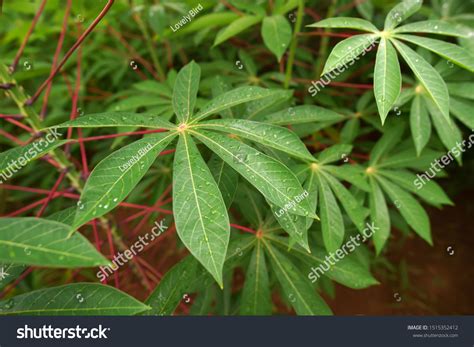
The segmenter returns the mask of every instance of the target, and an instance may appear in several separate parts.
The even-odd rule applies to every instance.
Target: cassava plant
[[[336,0],[323,5],[312,0],[241,1],[146,1],[68,2],[60,11],[50,1],[42,0],[23,14],[18,4],[5,3],[3,11],[11,14],[1,29],[0,67],[1,111],[0,195],[2,199],[0,225],[0,315],[170,315],[174,314],[263,315],[294,313],[301,315],[328,315],[334,313],[326,299],[334,297],[335,283],[356,290],[386,282],[386,278],[375,278],[373,268],[383,262],[395,229],[408,236],[412,232],[431,245],[434,241],[425,204],[439,208],[454,204],[434,179],[420,180],[448,149],[449,158],[461,164],[461,154],[472,146],[472,137],[462,140],[474,126],[472,112],[473,32],[472,13],[460,10],[460,1],[405,0],[391,7],[373,2]],[[15,21],[36,14],[27,33],[11,29]],[[444,166],[429,178],[446,176]],[[56,14],[41,22],[43,12]],[[54,46],[48,38],[60,36]],[[330,49],[332,38],[340,41]],[[52,31],[41,28],[50,22]],[[21,41],[19,52],[12,50]]]

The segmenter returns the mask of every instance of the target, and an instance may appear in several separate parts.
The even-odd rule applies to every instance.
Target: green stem
[[[158,57],[156,53],[149,33],[147,28],[145,24],[142,20],[139,13],[135,13],[134,17],[145,39],[146,44],[152,59],[153,63],[158,74],[161,80],[165,80],[165,76],[164,71],[159,62]]]
[[[298,36],[301,30],[302,23],[302,19],[304,14],[304,4],[305,0],[298,0],[298,6],[296,22],[294,29],[293,38],[290,47],[289,55],[286,68],[286,72],[284,84],[284,89],[288,89],[292,76],[292,74],[294,59],[297,46]]]
[[[23,90],[18,85],[16,81],[12,77],[8,71],[8,68],[2,64],[0,66],[0,83],[12,83],[14,86],[6,91],[7,96],[13,100],[17,106],[20,112],[31,127],[35,132],[39,132],[43,129],[41,119],[32,106],[25,106],[25,101],[28,99]],[[61,149],[54,149],[50,154],[53,159],[60,165],[61,170],[69,169],[66,175],[74,188],[80,192],[82,191],[82,186],[80,182],[80,176],[78,172],[71,170],[74,166],[67,158],[66,154]]]

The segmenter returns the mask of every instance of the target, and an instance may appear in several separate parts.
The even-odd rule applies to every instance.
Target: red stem
[[[56,48],[53,58],[53,60],[51,68],[50,75],[53,73],[55,66],[56,68],[58,58],[62,48],[65,36],[70,10],[72,4],[72,0],[67,0],[64,17],[63,18],[63,22],[62,27]],[[47,86],[44,97],[43,98],[43,102],[40,114],[41,120],[46,116],[49,97],[52,85],[51,81]]]
[[[251,233],[255,234],[258,233],[254,230],[250,228],[245,227],[240,225],[234,224],[231,223],[230,226],[237,229]]]
[[[55,183],[52,189],[48,195],[46,201],[38,212],[37,215],[37,217],[41,217],[49,203],[52,199],[56,192],[59,186],[63,180],[66,174],[66,170],[63,170],[59,177]]]
[[[4,297],[7,294],[14,288],[24,279],[34,270],[34,267],[30,267],[22,273],[17,279],[3,290],[0,294],[0,299]]]
[[[30,28],[29,28],[27,33],[10,67],[10,72],[13,73],[16,69],[16,68],[25,48],[28,41],[45,7],[47,0],[43,0],[40,5],[40,6],[33,19]]]
[[[59,71],[64,65],[70,57],[97,25],[107,13],[114,2],[114,0],[108,0],[108,2],[100,13],[87,29],[83,33],[69,50],[47,79],[38,89],[32,97],[25,102],[25,105],[32,105],[37,99],[44,89],[52,80]]]

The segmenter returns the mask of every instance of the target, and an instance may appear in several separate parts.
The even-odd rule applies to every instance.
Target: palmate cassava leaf
[[[331,315],[332,312],[325,302],[316,292],[311,284],[303,274],[294,266],[293,266],[288,258],[280,252],[268,242],[264,241],[265,250],[272,265],[272,269],[275,273],[283,291],[283,294],[295,310],[298,315]]]
[[[0,315],[30,315],[53,316],[97,316],[134,315],[147,310],[149,307],[125,293],[111,287],[99,284],[89,283],[76,283],[66,285],[38,290],[19,295],[6,300],[0,301]]]
[[[296,134],[289,129],[269,124],[247,120],[219,119],[221,120],[213,120],[199,123],[199,127],[207,129],[231,133],[250,140],[279,150],[301,159],[312,161],[313,157],[306,147]]]
[[[238,182],[238,173],[234,170],[221,159],[217,155],[213,154],[207,164],[213,176],[222,195],[224,201],[227,208],[229,208],[232,203],[234,199],[235,194],[237,190]]]
[[[348,144],[336,144],[321,151],[318,156],[318,164],[322,164],[326,165],[326,164],[335,162],[345,158],[351,153],[353,146]]]
[[[189,294],[195,291],[196,280],[205,277],[207,272],[205,270],[193,256],[188,256],[174,266],[166,273],[145,303],[152,308],[143,313],[145,315],[171,315],[182,300],[185,294]]]
[[[269,315],[272,311],[272,305],[269,278],[262,241],[258,241],[254,249],[246,274],[245,283],[242,293],[240,315]]]
[[[186,123],[192,116],[198,92],[201,72],[200,66],[193,61],[192,61],[180,70],[176,78],[173,90],[173,108],[179,122]]]
[[[390,217],[386,201],[382,191],[379,185],[372,176],[369,178],[371,189],[369,196],[369,200],[370,212],[371,219],[374,224],[378,229],[372,236],[377,255],[380,254],[388,239],[390,235],[390,225],[391,227]]]
[[[320,21],[307,26],[307,27],[318,28],[341,28],[354,29],[358,30],[371,32],[375,33],[379,31],[373,24],[366,20],[358,18],[344,17],[336,17],[334,18],[330,18],[324,19]]]
[[[418,176],[406,170],[390,170],[384,169],[377,172],[381,175],[384,176],[401,187],[419,196],[428,203],[436,206],[441,205],[453,205],[453,203],[439,185],[435,181],[431,180],[425,182],[421,188],[417,183]]]
[[[389,30],[394,28],[400,24],[403,21],[408,18],[415,13],[421,8],[423,0],[404,0],[398,4],[390,10],[385,19],[384,30]]]
[[[103,113],[85,115],[73,120],[62,123],[56,126],[58,128],[91,128],[114,127],[118,127],[127,126],[136,127],[157,128],[170,129],[175,126],[166,120],[151,113],[116,112],[107,112]]]
[[[398,99],[401,89],[401,73],[396,51],[388,39],[382,38],[378,47],[374,72],[374,94],[382,123],[383,125],[388,114],[388,113]]]
[[[204,105],[192,119],[192,123],[199,121],[219,112],[241,104],[270,97],[274,95],[279,95],[279,91],[252,86],[247,86],[243,87],[239,87],[219,95]]]
[[[202,130],[190,132],[195,136],[252,184],[271,202],[280,207],[289,206],[287,211],[299,215],[317,218],[313,211],[310,211],[308,203],[304,198],[299,202],[295,203],[295,200],[304,197],[304,191],[294,174],[284,165],[276,160],[238,141],[219,134]]]
[[[411,104],[410,115],[410,127],[416,150],[418,156],[429,141],[431,134],[431,121],[427,110],[422,97],[420,95],[416,95],[413,99]]]
[[[26,166],[31,162],[45,155],[49,152],[67,143],[67,140],[48,141],[44,139],[30,143],[24,146],[16,147],[0,153],[0,185],[5,180],[12,177],[18,173],[22,167]]]
[[[349,254],[332,265],[330,271],[325,272],[324,275],[333,280],[349,288],[358,289],[366,288],[379,283],[372,275],[369,268],[359,262],[355,254]],[[289,253],[295,256],[303,261],[305,266],[303,272],[308,274],[308,279],[313,281],[312,277],[309,273],[312,272],[312,268],[316,268],[325,262],[326,258],[329,254],[324,248],[313,245],[310,253],[298,246],[294,246]],[[283,251],[287,251],[288,247],[287,241],[281,237],[272,235],[267,238]],[[348,249],[348,253],[354,251],[354,249]]]
[[[307,221],[306,217],[298,216],[298,215],[285,212],[281,212],[279,207],[275,205],[270,202],[269,204],[272,211],[277,221],[280,225],[290,236],[295,242],[299,244],[309,252],[308,236],[307,229]]]
[[[246,16],[239,17],[228,26],[220,31],[217,35],[214,42],[214,47],[245,30],[250,27],[260,22],[264,18],[261,16],[254,16],[244,15]]]
[[[425,33],[443,35],[447,36],[462,37],[469,37],[469,31],[465,28],[460,28],[453,24],[446,21],[440,20],[426,20],[412,23],[404,25],[395,29],[394,32],[395,34],[402,33]]]
[[[467,50],[462,47],[455,44],[450,43],[439,40],[417,36],[404,34],[395,35],[396,37],[405,41],[412,43],[429,50],[435,53],[459,66],[472,72],[474,72],[474,57]]]
[[[93,245],[85,238],[81,234],[77,233],[69,237],[70,226],[54,221],[43,219],[28,217],[20,217],[18,218],[0,218],[0,261],[16,264],[32,265],[63,268],[90,267],[105,265],[109,263],[101,254],[97,252]]]
[[[0,262],[0,290],[2,290],[10,283],[17,278],[18,278],[26,268],[26,266],[17,264],[3,263]]]
[[[340,71],[346,69],[348,64],[353,65],[357,57],[366,53],[368,48],[372,46],[377,39],[377,35],[373,34],[359,34],[361,35],[356,35],[339,42],[332,50],[325,64],[322,74],[323,75],[337,69]]]
[[[378,163],[382,158],[385,155],[393,149],[397,143],[399,143],[401,139],[405,129],[404,123],[398,122],[398,123],[387,129],[384,134],[380,139],[373,147],[370,154],[370,158],[369,163],[371,166],[378,165]]]
[[[317,106],[311,105],[302,105],[293,107],[287,110],[276,112],[264,117],[263,121],[276,125],[299,124],[318,122],[322,122],[335,123],[345,119],[345,116],[331,110]]]
[[[229,220],[224,201],[217,185],[194,143],[187,133],[180,136],[173,166],[173,208],[177,231],[180,238],[190,251],[213,276],[221,287],[223,286],[222,277],[222,271],[229,239]]]
[[[462,100],[451,97],[450,100],[450,112],[458,119],[468,127],[468,128],[473,129],[474,127],[474,118],[471,113],[474,106],[471,101],[466,100]]]
[[[415,198],[407,192],[379,175],[374,176],[382,188],[387,194],[398,209],[400,213],[414,231],[430,244],[432,244],[431,230],[428,215]]]
[[[436,106],[432,99],[427,97],[423,96],[426,105],[429,113],[430,113],[433,125],[437,132],[441,141],[448,150],[452,152],[458,163],[462,163],[462,152],[458,150],[457,145],[462,142],[462,137],[461,133],[459,129],[454,122],[448,121],[438,108]]]
[[[342,214],[335,197],[325,177],[317,172],[316,177],[319,189],[318,196],[319,194],[319,209],[320,213],[322,234],[325,247],[329,252],[335,252],[341,245],[343,241],[345,231]]]
[[[208,271],[205,270],[193,256],[188,256],[172,267],[161,280],[150,296],[147,299],[145,303],[152,308],[142,314],[147,315],[171,315],[182,300],[184,294],[190,294],[207,287],[212,284],[212,279]],[[235,236],[235,233],[230,241],[228,251],[226,255],[226,261],[224,269],[231,269],[233,265],[241,259],[252,248],[256,241],[255,237],[248,235],[241,235]]]
[[[423,57],[401,42],[397,40],[392,40],[392,42],[414,73],[425,89],[428,94],[444,117],[449,121],[449,94],[445,83],[439,74]]]
[[[95,167],[86,183],[84,190],[81,195],[73,225],[73,228],[77,228],[89,221],[93,219],[101,216],[114,209],[119,203],[123,201],[146,173],[155,160],[157,156],[171,141],[176,136],[176,132],[165,132],[167,133],[151,134],[144,138],[121,148],[114,152],[104,159]]]
[[[325,179],[329,184],[333,192],[344,208],[349,217],[360,232],[365,228],[364,222],[366,215],[366,209],[361,206],[346,187],[331,175],[326,173],[323,168],[322,173]]]
[[[280,61],[290,42],[292,37],[292,31],[291,27],[289,23],[285,17],[281,15],[272,15],[264,18],[262,24],[262,30],[261,28],[262,37],[266,47],[276,56],[278,61]]]

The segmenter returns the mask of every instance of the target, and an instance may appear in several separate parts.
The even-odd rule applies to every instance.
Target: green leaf
[[[326,249],[330,252],[335,252],[342,244],[344,237],[344,233],[345,233],[343,220],[341,212],[334,195],[331,190],[328,182],[319,172],[316,176],[318,181],[321,225],[323,240]]]
[[[76,283],[50,288],[37,290],[16,296],[7,300],[0,301],[0,315],[25,315],[58,316],[99,316],[132,315],[140,313],[149,307],[129,295],[112,287],[93,283]]]
[[[398,34],[401,33],[426,33],[444,35],[446,36],[463,37],[461,38],[468,37],[469,31],[464,28],[459,28],[452,24],[448,22],[440,20],[426,20],[412,23],[402,26],[394,30],[394,33]]]
[[[268,113],[285,106],[292,97],[293,95],[293,91],[289,90],[271,89],[273,93],[267,97],[252,101],[248,102],[245,106],[244,118],[248,119],[252,119],[261,121]]]
[[[70,226],[57,222],[43,219],[28,217],[20,218],[0,218],[0,261],[11,263],[63,268],[90,267],[105,265],[109,263],[90,243],[87,239],[77,232],[69,238]]]
[[[355,289],[362,289],[379,283],[372,275],[368,268],[359,262],[355,254],[351,254],[357,245],[347,246],[349,253],[333,265],[329,264],[330,270],[325,272],[323,275],[347,287]],[[322,264],[329,263],[326,259],[332,257],[324,248],[316,246],[311,247],[311,253],[306,252],[303,248],[296,246],[291,249],[290,253],[303,261],[305,265],[304,273],[308,272],[308,277],[313,283],[317,281],[320,274],[316,271],[315,275],[311,276],[312,271]],[[283,250],[286,250],[288,247],[285,239],[277,236],[272,235],[267,238]]]
[[[452,151],[457,160],[461,165],[462,159],[462,152],[457,150],[457,145],[462,142],[462,136],[460,131],[454,122],[449,122],[434,104],[431,99],[425,98],[425,102],[429,112],[435,128],[439,136],[441,141],[448,150]],[[454,152],[458,152],[457,154]]]
[[[169,270],[168,270],[152,293],[145,302],[147,305],[151,306],[151,310],[146,311],[143,315],[157,315],[161,316],[166,315],[172,315],[176,308],[183,299],[184,294],[190,294],[195,291],[195,284],[205,276],[206,272],[205,270],[193,256],[188,256],[180,261]]]
[[[410,115],[410,126],[417,154],[419,156],[431,137],[431,121],[429,116],[425,105],[421,96],[417,94],[413,99],[411,106]]]
[[[78,207],[74,221],[73,228],[77,228],[87,222],[95,218],[102,216],[113,209],[121,202],[125,199],[146,173],[155,160],[157,156],[170,142],[176,135],[176,133],[168,133],[152,134],[142,139],[123,147],[109,155],[98,164],[91,173],[86,183],[78,203]]]
[[[472,72],[474,72],[474,57],[467,50],[462,47],[455,44],[450,43],[442,41],[424,37],[412,35],[396,35],[397,38],[407,41],[422,47],[435,53],[459,66]]]
[[[350,183],[360,189],[364,191],[370,191],[370,188],[365,179],[364,172],[362,168],[351,165],[331,166],[325,165],[323,170],[327,171],[339,179],[344,180]]]
[[[369,196],[369,202],[371,219],[374,224],[378,229],[372,236],[377,255],[381,253],[382,250],[390,235],[390,229],[391,225],[390,218],[386,201],[382,191],[380,187],[377,183],[373,177],[370,177],[371,192]]]
[[[242,292],[242,298],[240,304],[240,315],[270,315],[272,312],[272,305],[270,287],[267,268],[262,244],[258,241],[253,253],[246,273],[244,286]]]
[[[396,52],[389,40],[382,38],[378,47],[374,72],[374,92],[377,105],[382,124],[383,125],[388,114],[400,95],[401,87],[401,75],[400,68]]]
[[[207,287],[213,283],[213,279],[209,274],[191,254],[176,264],[168,271],[148,298],[145,303],[151,306],[151,310],[144,313],[144,315],[172,315],[185,294],[190,294]],[[238,237],[231,237],[231,239],[226,257],[225,269],[234,266],[254,244],[257,239],[252,235],[238,235]]]
[[[318,158],[318,164],[326,164],[341,160],[342,160],[346,157],[348,157],[352,150],[353,146],[348,144],[337,144],[323,150],[323,151],[319,153]]]
[[[173,91],[173,109],[179,121],[183,123],[188,122],[193,114],[193,112],[195,105],[199,86],[201,71],[199,65],[192,61],[182,68],[177,75]]]
[[[264,18],[261,16],[252,16],[246,15],[241,17],[240,17],[234,21],[228,26],[220,31],[217,35],[214,42],[214,47],[245,30],[250,27],[260,22]]]
[[[474,109],[474,106],[472,102],[464,101],[459,100],[455,98],[450,98],[450,110],[452,114],[468,127],[473,130],[474,126],[474,118],[472,114],[472,110]]]
[[[199,132],[192,131],[193,135],[197,136],[202,142],[225,161],[229,165],[237,171],[266,197],[271,202],[280,207],[288,206],[287,212],[309,217],[318,218],[310,209],[307,200],[303,198],[304,194],[303,188],[296,177],[288,168],[278,161],[264,154],[241,142],[219,134],[200,130]],[[302,201],[296,201],[302,197]]]
[[[43,156],[54,149],[63,145],[69,141],[67,140],[62,140],[51,142],[44,139],[33,142],[24,146],[16,147],[0,153],[0,184],[4,183],[8,179],[17,174],[21,168],[27,165],[31,162]]]
[[[422,0],[405,0],[400,3],[391,9],[387,15],[385,21],[384,30],[390,30],[398,26],[401,22],[405,20],[415,13],[421,8],[422,4]]]
[[[278,61],[280,61],[290,42],[292,37],[292,30],[290,25],[288,21],[281,15],[272,15],[274,16],[266,17],[263,19],[261,31],[264,43],[267,48],[277,57]]]
[[[271,203],[269,203],[272,211],[276,219],[282,228],[290,235],[293,240],[299,244],[309,252],[308,235],[306,225],[306,218],[301,216],[285,212],[282,213],[282,210],[278,207]]]
[[[295,133],[288,129],[279,126],[241,119],[218,119],[199,123],[198,126],[207,129],[225,132],[237,135],[250,140],[276,149],[289,154],[295,157],[305,160],[314,161],[313,157],[304,144]]]
[[[278,251],[267,242],[265,242],[266,249],[270,257],[272,266],[278,280],[283,290],[283,293],[290,302],[298,315],[331,315],[332,313],[330,309],[321,297],[316,292],[311,284],[301,272],[294,266],[293,266],[288,258]]]
[[[331,18],[324,19],[320,21],[307,26],[307,27],[322,28],[343,28],[352,29],[371,32],[375,33],[379,31],[373,24],[366,20],[358,18],[346,17],[337,17]]]
[[[415,149],[411,149],[404,150],[398,153],[394,154],[387,158],[381,163],[376,166],[380,167],[401,168],[408,168],[429,167],[434,160],[444,153],[438,151],[434,151],[427,148],[423,151],[421,155],[417,157]]]
[[[227,208],[228,209],[232,203],[237,189],[238,181],[238,173],[229,166],[221,159],[217,155],[213,154],[207,164],[216,182],[218,187],[222,194],[223,199]]]
[[[378,37],[376,34],[360,34],[348,38],[340,42],[334,47],[329,56],[324,67],[324,69],[321,75],[331,72],[337,68],[340,73],[348,68],[347,64],[353,65],[360,55],[365,55],[369,47],[373,46]]]
[[[387,129],[383,135],[373,148],[370,154],[370,159],[369,164],[372,166],[376,165],[380,161],[383,156],[392,150],[395,146],[402,138],[405,128],[404,123],[398,122]]]
[[[50,220],[62,223],[62,224],[71,225],[73,224],[75,215],[76,213],[76,206],[72,206],[63,210],[61,210],[43,218]]]
[[[329,174],[324,172],[324,170],[322,170],[325,180],[329,183],[331,188],[338,199],[341,203],[348,215],[351,220],[360,232],[365,228],[364,222],[366,215],[366,209],[362,207],[350,192],[347,188],[336,179]]]
[[[281,91],[252,86],[246,86],[237,88],[219,95],[207,103],[193,118],[192,123],[194,123],[212,115],[240,104],[255,100],[266,98],[280,92]]]
[[[173,209],[177,232],[181,240],[190,251],[212,275],[221,287],[223,287],[222,270],[229,241],[230,226],[225,204],[218,187],[192,139],[187,134],[183,134],[179,140],[174,160],[173,187]]]
[[[379,170],[380,174],[386,177],[403,188],[417,195],[427,202],[433,205],[453,205],[453,203],[440,186],[435,181],[431,180],[424,182],[423,180],[423,186],[419,180],[420,176],[412,174],[411,172],[404,170]],[[419,185],[416,184],[418,180]]]
[[[158,117],[154,114],[150,113],[117,112],[107,112],[105,113],[99,113],[82,116],[76,119],[65,122],[56,126],[58,128],[93,128],[112,127],[131,126],[136,127],[157,128],[170,129],[176,126],[160,117]]]
[[[418,235],[419,235],[431,245],[432,245],[431,231],[430,226],[429,218],[426,212],[414,197],[396,185],[379,176],[375,176],[382,187],[396,206],[402,216]]]
[[[441,112],[449,123],[449,94],[445,83],[437,71],[417,53],[404,44],[397,40],[392,40],[392,41],[404,59],[410,67],[429,95],[432,99],[436,106]]]
[[[264,118],[264,121],[273,124],[279,125],[296,124],[300,124],[318,122],[331,122],[335,123],[340,121],[346,118],[346,117],[342,115],[331,110],[316,106],[312,105],[302,105],[300,106],[293,107],[287,110],[277,112],[269,115]]]
[[[199,18],[195,17],[195,19],[190,23],[183,27],[173,35],[180,35],[187,34],[212,27],[226,25],[240,17],[237,14],[229,11],[230,12],[212,13],[200,15],[199,14]]]
[[[449,92],[451,96],[455,96],[472,100],[474,100],[474,83],[466,82],[458,82],[454,83],[447,83],[447,85]]]
[[[1,263],[0,261],[0,290],[2,290],[7,287],[7,285],[20,276],[27,267],[23,265],[14,264],[6,263]]]

